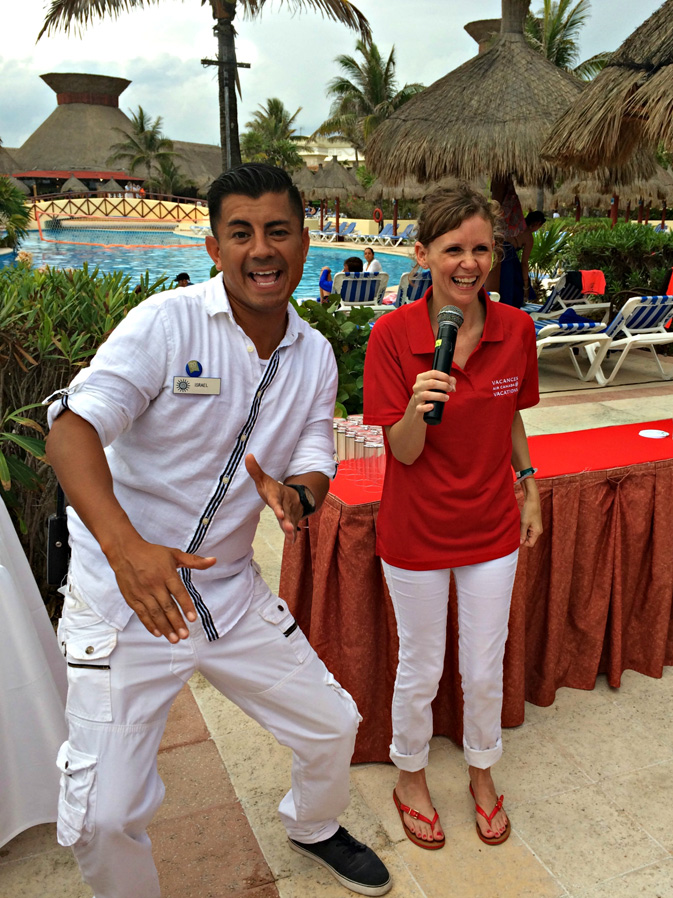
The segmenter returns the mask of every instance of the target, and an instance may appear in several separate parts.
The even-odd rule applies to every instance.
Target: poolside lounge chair
[[[531,303],[525,303],[521,308],[537,319],[543,318],[557,318],[569,308],[573,308],[576,312],[585,314],[589,312],[604,310],[603,321],[606,321],[609,314],[610,302],[596,303],[589,300],[590,294],[583,293],[581,289],[569,282],[570,271],[561,276],[553,286],[545,302],[541,304]]]
[[[602,346],[587,345],[586,350],[587,356],[591,364],[588,372],[583,373],[580,368],[577,359],[573,358],[574,365],[581,380],[585,381],[595,377],[599,384],[606,385],[612,382],[632,348],[645,348],[650,350],[662,379],[669,380],[673,378],[673,371],[667,374],[662,366],[656,351],[655,346],[673,343],[673,331],[666,331],[665,325],[673,315],[673,296],[643,296],[630,298],[603,331],[610,341],[604,353]],[[616,362],[610,373],[606,375],[602,368],[607,352],[619,351]]]
[[[365,272],[340,272],[335,275],[333,283],[333,292],[341,294],[341,303],[338,310],[345,311],[355,306],[378,306],[381,312],[387,311],[391,307],[380,305],[389,277],[388,273],[380,272],[375,273]]]
[[[388,245],[398,245],[408,240],[413,239],[414,233],[416,230],[416,225],[412,223],[408,225],[402,233],[395,236],[391,233],[386,238],[385,243]]]
[[[344,238],[355,229],[356,223],[354,222],[349,223],[345,221],[340,223],[338,231],[333,229],[328,233],[323,234],[322,238],[324,242],[334,242],[338,239],[342,239]]]
[[[421,298],[432,283],[432,276],[430,270],[420,269],[413,274],[409,272],[404,273],[400,278],[397,295],[394,302],[394,307],[409,303]]]
[[[602,322],[582,321],[545,321],[535,320],[537,354],[538,360],[544,350],[567,349],[580,380],[588,380],[595,377],[608,350],[611,339],[604,331],[605,326]],[[584,350],[588,352],[590,346],[595,350],[586,375],[582,374],[577,362],[578,350]]]
[[[334,229],[333,222],[330,220],[325,223],[325,224],[322,230],[318,229],[309,231],[311,239],[323,239],[324,237],[334,233]]]
[[[369,235],[367,241],[373,244],[377,243],[381,245],[385,245],[389,237],[392,237],[392,231],[393,227],[391,223],[385,225],[378,235]]]

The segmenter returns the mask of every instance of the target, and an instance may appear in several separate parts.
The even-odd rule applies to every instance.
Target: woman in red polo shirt
[[[400,771],[393,796],[408,839],[431,850],[444,846],[444,833],[426,785],[425,770],[433,728],[431,706],[443,670],[450,575],[454,573],[458,595],[459,660],[464,698],[464,745],[479,837],[488,845],[501,844],[509,836],[510,824],[494,787],[490,768],[501,756],[502,669],[511,597],[519,546],[533,546],[542,531],[540,506],[520,410],[537,404],[539,398],[534,325],[526,312],[489,301],[482,287],[491,268],[499,222],[497,208],[466,184],[438,190],[426,198],[420,219],[416,256],[420,265],[431,270],[433,285],[422,299],[383,316],[372,330],[366,356],[364,383],[365,422],[384,426],[386,446],[386,471],[377,527],[377,546],[395,610],[401,647],[392,709],[393,735],[391,758]],[[458,331],[451,375],[432,370],[439,311],[448,304],[461,310],[464,320]],[[429,427],[422,418],[436,400],[444,403],[441,423]],[[512,465],[522,481],[525,499],[521,513],[513,491]]]

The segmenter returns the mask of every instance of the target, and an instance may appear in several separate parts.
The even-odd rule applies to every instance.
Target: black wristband
[[[284,483],[283,485],[296,491],[299,496],[303,511],[303,517],[306,517],[315,512],[316,508],[315,500],[311,491],[309,488],[302,484],[298,484]]]

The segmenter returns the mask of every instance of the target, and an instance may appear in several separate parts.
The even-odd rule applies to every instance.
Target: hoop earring
[[[496,255],[494,250],[492,254],[490,270],[492,271],[496,264]]]

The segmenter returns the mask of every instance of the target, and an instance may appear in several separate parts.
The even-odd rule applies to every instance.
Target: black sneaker
[[[340,826],[336,833],[328,839],[314,844],[302,843],[289,838],[290,846],[296,851],[314,860],[328,869],[343,886],[357,893],[368,896],[381,896],[388,892],[392,885],[388,870],[372,849],[352,837],[347,830]]]

